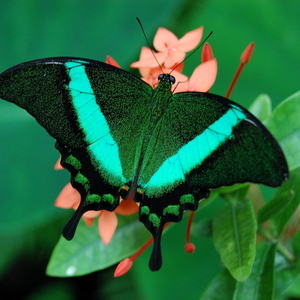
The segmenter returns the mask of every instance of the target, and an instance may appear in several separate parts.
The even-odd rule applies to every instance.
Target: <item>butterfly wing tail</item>
[[[153,237],[154,239],[154,243],[153,248],[149,262],[149,269],[152,271],[159,271],[162,265],[161,243],[161,237],[163,229],[163,226],[160,226],[156,233]]]
[[[184,194],[184,192],[180,186],[168,195],[161,195],[158,199],[148,198],[145,194],[140,206],[140,220],[151,233],[153,235],[154,241],[153,249],[149,263],[149,267],[151,271],[158,271],[162,265],[161,242],[161,235],[166,224],[170,222],[180,222],[184,211],[187,210],[195,211],[198,207],[198,203],[201,199],[208,198],[210,193],[206,190],[190,193]],[[180,203],[178,205],[178,198],[180,199]]]
[[[63,230],[63,235],[66,240],[72,240],[75,234],[76,229],[81,217],[86,211],[88,210],[84,209],[83,203],[85,203],[82,201],[80,206],[77,209],[71,218],[65,226]]]

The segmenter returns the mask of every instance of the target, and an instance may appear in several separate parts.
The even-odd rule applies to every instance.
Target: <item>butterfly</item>
[[[195,211],[201,199],[208,198],[211,189],[247,182],[260,183],[274,187],[279,186],[283,181],[288,179],[288,169],[285,157],[278,143],[260,121],[244,108],[236,103],[214,94],[195,92],[172,93],[172,87],[176,80],[171,74],[161,74],[156,89],[152,87],[137,77],[123,70],[107,64],[93,60],[68,57],[55,57],[22,63],[7,70],[0,75],[0,97],[27,110],[48,132],[56,141],[56,147],[61,155],[61,165],[71,173],[71,185],[81,194],[81,204],[63,230],[64,237],[70,241],[73,237],[78,223],[82,215],[88,210],[115,210],[120,202],[130,198],[139,203],[139,219],[155,238],[149,266],[152,271],[159,270],[162,264],[161,245],[161,236],[164,225],[169,222],[180,222],[185,210]]]

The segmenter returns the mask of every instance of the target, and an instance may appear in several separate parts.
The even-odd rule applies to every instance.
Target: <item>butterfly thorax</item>
[[[150,104],[152,125],[156,124],[166,110],[172,95],[171,88],[172,85],[175,81],[174,77],[168,74],[161,74],[159,77],[159,83],[157,87],[153,90],[152,98],[152,102]]]
[[[143,135],[143,145],[141,148],[141,158],[145,158],[144,157],[145,152],[148,147],[153,134],[160,122],[159,122],[161,118],[167,109],[170,102],[172,96],[171,87],[176,78],[168,74],[161,74],[158,78],[159,82],[158,86],[153,90],[150,105],[149,103],[150,117],[150,121]]]

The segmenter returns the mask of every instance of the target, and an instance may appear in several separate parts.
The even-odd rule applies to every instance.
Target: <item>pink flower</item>
[[[150,48],[142,47],[139,60],[131,65],[132,68],[139,68],[142,79],[154,88],[157,86],[158,80],[158,75],[163,74],[161,73],[172,74],[176,79],[176,84],[173,91],[174,93],[189,91],[208,92],[214,83],[217,75],[217,62],[213,55],[210,45],[206,42],[202,52],[202,59],[203,63],[196,68],[189,80],[185,75],[181,74],[183,67],[183,61],[187,51],[191,51],[197,46],[201,39],[203,31],[203,27],[199,27],[199,28],[189,32],[180,39],[179,39],[170,31],[164,28],[159,28],[154,38],[154,48],[160,52],[153,52]]]
[[[116,210],[112,212],[104,210],[98,211],[89,211],[83,214],[83,218],[85,222],[88,226],[92,226],[94,219],[98,217],[98,230],[101,238],[104,244],[108,244],[111,240],[117,227],[118,221],[116,214],[117,213],[121,215],[130,215],[136,213],[139,209],[137,204],[131,199],[125,200],[120,199],[120,203]],[[76,210],[80,203],[81,197],[78,191],[72,187],[71,183],[68,183],[62,190],[58,196],[56,200],[54,205],[61,208],[66,209],[72,208],[72,209]],[[63,169],[60,164],[59,161],[55,164],[55,169]]]
[[[106,63],[116,67],[119,68],[120,68],[120,65],[115,61],[117,60],[114,60],[111,56],[107,56],[106,59]]]
[[[208,92],[214,83],[216,79],[217,71],[217,62],[215,58],[212,59],[201,64],[195,69],[191,76],[189,80],[185,82],[181,82],[178,86],[175,91],[176,93],[181,92],[187,91]],[[178,78],[175,76],[174,74],[175,78]]]
[[[153,55],[153,54],[145,56],[137,62],[131,64],[131,67],[136,68],[140,68],[147,67],[154,68],[158,65],[164,65],[165,68],[173,68],[175,65],[180,63],[184,60],[186,53],[190,51],[196,47],[199,43],[202,37],[203,31],[203,27],[198,27],[200,28],[194,30],[187,33],[180,39],[179,39],[170,31],[164,28],[159,28],[154,38],[154,43],[153,41],[154,48],[159,52],[155,54],[156,60]]]

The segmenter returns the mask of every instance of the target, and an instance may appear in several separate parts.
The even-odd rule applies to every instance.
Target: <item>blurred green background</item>
[[[251,41],[256,42],[253,58],[243,73],[231,98],[246,107],[261,93],[269,94],[275,105],[299,89],[300,43],[300,25],[299,20],[300,0],[249,0],[245,1],[233,0],[183,0],[162,1],[118,0],[26,0],[0,0],[0,70],[3,71],[19,63],[34,59],[56,56],[75,56],[104,61],[107,55],[113,56],[124,69],[129,70],[130,63],[138,60],[140,49],[147,44],[135,17],[140,17],[150,42],[158,27],[166,27],[179,37],[204,24],[205,33],[214,32],[209,40],[218,61],[218,78],[211,92],[221,95],[225,94],[239,61],[240,54]],[[0,270],[0,290],[5,299],[120,299],[127,297],[134,299],[199,299],[206,286],[221,269],[222,265],[210,238],[193,237],[198,250],[191,256],[183,251],[186,220],[170,229],[163,239],[164,266],[161,271],[153,273],[148,270],[149,251],[139,258],[130,272],[122,278],[113,279],[114,267],[84,277],[64,279],[46,277],[45,269],[52,250],[60,236],[62,227],[72,212],[54,208],[53,203],[61,188],[68,182],[69,176],[66,171],[54,171],[53,166],[58,157],[53,140],[27,113],[11,104],[1,100],[0,133],[1,165],[0,180],[0,237],[1,241]],[[197,220],[208,219],[222,206],[222,201],[217,201],[197,214]],[[184,72],[188,76],[199,63],[200,51],[186,61]]]

